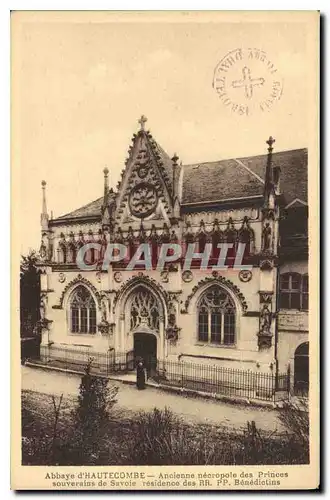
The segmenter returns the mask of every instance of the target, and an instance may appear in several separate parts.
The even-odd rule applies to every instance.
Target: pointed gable
[[[140,121],[141,127],[137,134],[133,134],[132,144],[129,150],[129,156],[125,163],[126,167],[122,173],[122,178],[118,185],[118,196],[115,217],[117,223],[132,222],[132,217],[141,219],[150,218],[158,219],[162,218],[167,219],[172,211],[172,195],[173,185],[172,162],[169,156],[154,139],[149,131],[146,131],[144,126],[146,120],[143,116]]]

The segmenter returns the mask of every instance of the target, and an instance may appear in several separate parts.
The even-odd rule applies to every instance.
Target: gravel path
[[[167,392],[154,388],[148,387],[143,391],[138,391],[134,386],[115,381],[109,383],[115,383],[119,388],[117,408],[128,411],[151,410],[156,407],[160,409],[166,407],[170,408],[173,412],[183,417],[189,422],[222,425],[237,428],[246,427],[246,422],[254,420],[258,428],[267,431],[282,431],[283,429],[277,417],[277,411],[266,408],[259,408],[232,404],[200,398],[194,398]],[[42,393],[57,395],[64,394],[64,396],[77,396],[81,377],[77,375],[45,370],[38,368],[22,366],[22,390],[30,390]]]

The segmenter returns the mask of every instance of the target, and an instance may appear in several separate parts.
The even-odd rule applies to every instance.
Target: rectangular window
[[[290,295],[291,302],[289,308],[292,309],[300,309],[300,292],[298,291],[293,291]]]
[[[290,307],[290,293],[282,291],[281,290],[280,299],[280,307],[283,309],[289,309]]]
[[[81,316],[80,323],[80,332],[83,333],[88,333],[88,328],[87,313],[87,309],[85,308],[81,308],[80,311]]]
[[[78,333],[79,331],[79,310],[76,308],[72,308],[71,311],[71,331],[74,333]]]
[[[281,276],[281,290],[287,290],[287,292],[290,288],[290,276],[286,274]]]
[[[221,343],[221,317],[222,317],[221,313],[214,312],[216,313],[211,313],[211,342],[214,343]]]
[[[206,312],[207,313],[200,312],[199,315],[199,333],[198,337],[199,341],[207,342],[208,340],[208,313]]]
[[[287,273],[281,276],[280,289],[280,307],[283,309],[287,309],[308,310],[308,276],[302,276],[297,273]]]
[[[302,277],[302,309],[304,310],[308,310],[309,306],[309,300],[308,302],[309,294],[309,289],[308,276],[306,275]]]
[[[96,309],[92,308],[89,311],[89,332],[92,333],[96,333]]]
[[[227,345],[234,344],[235,342],[235,315],[230,313],[226,313],[224,316],[224,344]]]
[[[309,307],[309,300],[308,293],[303,293],[302,296],[302,310],[308,311]]]
[[[206,241],[206,237],[202,235],[199,239],[199,253],[203,253],[205,249]]]

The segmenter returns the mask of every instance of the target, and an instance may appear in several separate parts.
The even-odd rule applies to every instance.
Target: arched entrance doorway
[[[157,363],[157,340],[156,336],[150,333],[142,332],[136,332],[134,335],[134,357],[136,361],[142,358],[144,361],[147,371],[149,377],[154,375],[156,373]]]
[[[155,291],[146,285],[141,283],[132,289],[125,302],[125,317],[127,336],[127,344],[133,351],[135,362],[140,358],[144,360],[149,376],[153,376],[156,370],[157,364],[157,357],[162,357],[163,341],[162,335],[164,320],[164,310],[160,298]]]
[[[309,343],[307,342],[298,346],[295,352],[294,359],[294,391],[296,395],[307,395],[309,390]]]

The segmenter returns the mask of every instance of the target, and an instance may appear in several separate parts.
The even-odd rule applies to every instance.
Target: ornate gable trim
[[[113,302],[113,312],[115,312],[115,308],[118,302],[125,294],[129,289],[135,285],[146,285],[154,289],[156,289],[159,294],[164,300],[167,304],[169,301],[169,295],[156,280],[148,276],[141,273],[137,276],[134,276],[128,279],[120,288],[117,292]]]
[[[102,298],[100,293],[92,283],[81,275],[82,274],[78,274],[78,276],[68,283],[64,289],[59,300],[58,304],[53,306],[53,309],[63,309],[63,304],[64,298],[68,291],[72,288],[77,284],[85,285],[88,288],[92,291],[96,298],[98,303],[99,308],[101,304],[101,298]]]
[[[243,310],[243,313],[246,314],[247,312],[247,303],[245,298],[243,294],[237,286],[233,282],[228,279],[224,278],[225,277],[214,275],[216,276],[208,276],[197,283],[193,288],[191,292],[188,296],[185,302],[185,308],[180,313],[187,313],[191,300],[198,290],[202,287],[207,284],[215,284],[224,285],[228,287],[239,300]]]
[[[130,193],[138,186],[144,184],[152,187],[157,197],[157,201],[161,201],[163,210],[167,216],[171,213],[172,208],[171,189],[171,180],[163,162],[171,162],[170,159],[163,158],[160,148],[149,132],[142,129],[137,134],[133,134],[132,144],[129,149],[129,155],[125,163],[125,168],[122,172],[117,188],[119,195],[116,202],[115,217],[117,223],[124,218],[124,214],[129,206]]]

